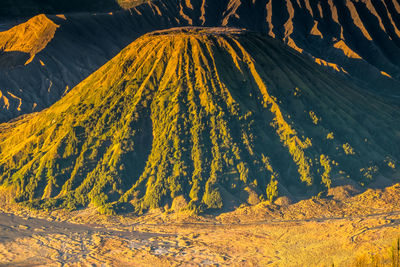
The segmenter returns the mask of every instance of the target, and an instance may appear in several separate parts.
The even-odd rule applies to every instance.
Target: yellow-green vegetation
[[[309,113],[310,117],[315,125],[317,125],[320,120],[316,115],[314,112],[315,111],[310,111]]]
[[[361,172],[365,178],[372,180],[378,172],[379,171],[379,167],[376,165],[372,166],[370,166],[363,168],[360,169]]]
[[[312,195],[325,190],[335,183],[334,177],[347,176],[366,185],[370,180],[362,170],[377,165],[380,169],[395,172],[384,160],[388,157],[392,158],[394,167],[399,153],[399,110],[340,78],[327,73],[305,57],[275,41],[249,32],[230,29],[185,28],[147,34],[134,42],[108,63],[72,90],[61,100],[48,109],[0,126],[0,183],[17,189],[16,200],[30,206],[48,209],[59,207],[73,209],[93,204],[103,213],[130,211],[141,213],[154,208],[170,206],[178,196],[190,211],[199,212],[247,202],[247,191],[258,195],[259,199],[273,201],[278,195],[296,193]],[[349,153],[337,148],[349,141],[358,153]],[[310,119],[309,109],[320,117],[317,125]],[[336,136],[327,142],[327,134]],[[293,88],[299,93],[294,95]]]
[[[323,168],[324,168],[322,176],[322,183],[328,188],[330,188],[332,182],[330,178],[331,168],[331,164],[330,159],[326,156],[322,154],[320,157],[320,163]]]
[[[354,150],[349,143],[345,143],[344,145],[343,143],[343,149],[346,155],[353,155],[355,154]]]
[[[357,267],[384,267],[388,266],[393,267],[400,267],[400,240],[399,238],[386,250],[388,251],[383,251],[379,253],[374,253],[372,252],[361,255],[356,258],[352,266]]]
[[[393,158],[387,157],[385,160],[386,163],[388,167],[391,167],[389,168],[395,169],[396,167],[395,160],[391,159]]]

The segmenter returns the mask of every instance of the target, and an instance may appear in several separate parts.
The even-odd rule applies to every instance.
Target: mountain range
[[[64,15],[39,15],[22,24],[4,18],[1,26],[4,30],[0,34],[0,95],[1,121],[6,121],[23,114],[41,110],[49,106],[59,99],[68,91],[113,57],[124,47],[146,32],[180,26],[232,27],[249,29],[281,41],[299,52],[309,56],[315,62],[326,67],[329,71],[341,73],[343,76],[357,79],[362,86],[378,93],[398,98],[400,94],[400,30],[400,4],[395,0],[365,0],[361,1],[345,0],[314,1],[304,0],[241,0],[221,0],[217,1],[197,0],[162,0],[143,3],[133,1],[133,8],[126,10],[101,2],[101,9],[98,1],[80,1],[76,9],[74,2],[68,1],[66,5],[57,4],[58,9],[47,9],[41,6],[51,6],[55,4],[51,1],[26,1],[22,4],[14,1],[3,4],[4,10],[35,4],[37,12],[68,12]],[[40,47],[35,47],[35,43],[41,43]],[[67,13],[72,11],[78,11],[81,13]],[[23,43],[23,48],[17,43]]]

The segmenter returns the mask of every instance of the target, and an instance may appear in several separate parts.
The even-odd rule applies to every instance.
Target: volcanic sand
[[[385,189],[370,190],[358,195],[340,200],[335,196],[323,199],[315,198],[288,205],[278,205],[263,203],[256,206],[243,206],[233,211],[196,217],[183,213],[174,213],[156,210],[142,216],[125,215],[117,216],[98,215],[94,208],[71,212],[59,211],[47,212],[31,211],[9,204],[2,206],[3,212],[0,216],[0,263],[4,266],[88,266],[92,265],[117,266],[299,266],[350,266],[360,256],[372,254],[389,255],[387,250],[400,233],[400,210],[396,209],[400,188],[399,184]]]

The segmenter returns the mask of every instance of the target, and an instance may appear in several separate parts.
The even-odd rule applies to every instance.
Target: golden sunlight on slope
[[[328,62],[324,60],[319,58],[316,58],[314,59],[316,63],[322,66],[327,67],[337,72],[342,72],[347,74],[347,71],[341,67],[334,63]]]
[[[355,52],[348,47],[346,43],[342,40],[341,40],[337,42],[336,42],[333,47],[334,47],[341,50],[345,55],[349,58],[361,59],[361,57]]]
[[[9,101],[7,97],[1,92],[3,91],[0,91],[0,100],[1,100],[0,104],[4,109],[8,109],[9,107]]]
[[[381,73],[384,77],[385,76],[389,78],[392,78],[392,76],[387,73],[383,71],[381,71]]]
[[[116,1],[120,7],[124,8],[122,9],[127,9],[134,8],[134,7],[147,2],[151,2],[147,0],[116,0]]]
[[[315,20],[314,25],[310,33],[311,35],[320,36],[318,37],[323,38],[323,36],[321,32],[319,31],[318,26],[318,22],[316,21]]]
[[[360,15],[353,2],[351,1],[346,1],[346,5],[350,13],[350,16],[353,21],[354,25],[361,31],[365,38],[366,38],[371,41],[372,39],[372,38],[365,26],[365,21],[363,21],[360,17]]]
[[[29,54],[30,58],[25,62],[25,65],[29,64],[33,59],[37,53],[44,49],[47,45],[53,38],[58,26],[52,21],[43,14],[34,17],[26,22],[22,24],[16,26],[5,32],[0,32],[0,51],[9,52],[21,52]]]
[[[10,102],[14,105],[16,106],[17,110],[20,110],[22,103],[22,99],[7,91],[4,94],[0,89],[0,107],[4,109],[8,110],[10,106]]]

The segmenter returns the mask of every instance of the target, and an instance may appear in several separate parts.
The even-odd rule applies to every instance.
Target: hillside
[[[0,33],[0,123],[23,114],[39,111],[48,107],[59,99],[67,92],[113,57],[140,35],[152,30],[167,28],[179,23],[169,22],[161,16],[154,17],[150,22],[139,16],[133,16],[128,12],[122,12],[117,15],[107,14],[92,15],[88,14],[61,15],[53,16],[39,15],[6,31]]]
[[[114,10],[119,9],[118,3],[114,0],[2,0],[0,7],[0,17],[6,18],[23,17],[27,17],[32,16],[43,13],[50,14],[54,14],[74,12],[83,12],[106,11],[110,11]]]
[[[52,40],[43,39],[41,43],[46,44],[29,64],[23,64],[31,57],[18,49],[0,53],[0,121],[6,121],[17,116],[46,108],[62,97],[65,92],[72,88],[104,64],[130,43],[144,33],[177,26],[226,26],[243,28],[259,32],[279,40],[311,58],[317,63],[326,67],[328,71],[337,72],[352,80],[357,79],[361,86],[376,93],[391,96],[397,102],[400,92],[400,7],[396,0],[377,1],[373,0],[354,1],[350,0],[308,1],[282,0],[218,0],[161,0],[143,3],[126,11],[116,11],[103,13],[70,13],[60,16],[46,16],[49,21],[34,18],[26,25],[17,27],[26,29],[23,34],[18,34],[15,41],[29,46],[38,28],[45,28],[48,22],[58,25]],[[9,43],[10,33],[0,31],[0,42]],[[14,22],[0,20],[0,26],[9,29]],[[131,6],[141,2],[119,1],[125,6]],[[72,8],[58,12],[73,12]],[[4,9],[12,13],[7,6],[3,5]],[[82,8],[86,1],[80,1]],[[82,12],[90,9],[74,10]]]
[[[399,109],[377,96],[336,74],[327,72],[309,59],[277,41],[249,31],[223,28],[181,28],[147,34],[135,41],[109,62],[73,89],[59,101],[46,110],[0,125],[0,184],[15,191],[17,200],[31,206],[43,208],[65,207],[70,209],[90,205],[100,207],[100,212],[131,211],[139,213],[158,207],[168,207],[174,210],[183,208],[198,212],[219,209],[229,209],[244,203],[255,204],[262,200],[273,201],[276,197],[285,195],[294,200],[315,196],[333,186],[351,184],[367,188],[390,183],[397,171],[400,140]]]

